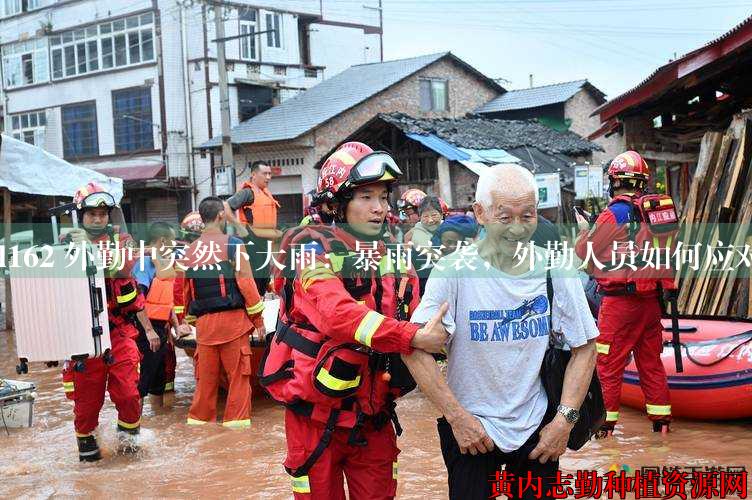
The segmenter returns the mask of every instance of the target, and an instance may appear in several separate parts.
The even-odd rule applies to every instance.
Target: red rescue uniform
[[[630,279],[632,274],[625,265],[622,269],[613,271],[597,269],[594,259],[606,266],[611,266],[614,244],[630,242],[628,223],[633,219],[633,207],[629,201],[615,200],[600,214],[592,231],[581,231],[576,242],[575,251],[579,258],[588,261],[589,272],[596,278],[600,290],[606,294],[601,305],[598,318],[599,336],[596,343],[598,353],[597,368],[602,387],[607,414],[606,422],[609,427],[615,425],[618,419],[624,370],[632,353],[635,357],[641,387],[645,396],[647,413],[650,419],[656,422],[667,422],[671,420],[671,409],[666,374],[660,357],[662,350],[662,333],[659,279]]]
[[[78,437],[88,436],[97,428],[99,414],[107,391],[118,412],[118,430],[134,433],[139,431],[141,409],[138,389],[140,354],[135,342],[138,332],[133,314],[145,308],[145,299],[130,274],[135,261],[126,249],[134,245],[129,234],[121,233],[111,237],[105,234],[91,241],[95,245],[106,245],[109,240],[113,256],[121,262],[112,267],[121,267],[106,278],[112,361],[109,365],[102,357],[84,360],[82,370],[65,370],[64,382],[73,394],[74,406],[74,427]]]
[[[263,326],[262,310],[263,304],[255,286],[250,265],[242,252],[243,244],[241,240],[226,235],[217,230],[207,229],[200,238],[191,244],[180,264],[185,269],[184,296],[182,303],[186,304],[186,321],[195,321],[197,332],[197,348],[195,356],[197,384],[187,423],[191,425],[200,425],[216,420],[217,394],[222,367],[227,374],[229,386],[223,426],[239,428],[250,426],[251,396],[250,378],[252,374],[249,336],[252,330]],[[219,268],[221,263],[223,271],[210,271],[206,274],[198,274],[202,266]]]
[[[275,399],[287,403],[285,422],[287,454],[284,464],[290,474],[295,498],[345,499],[343,480],[346,476],[351,498],[392,498],[396,495],[399,451],[396,443],[394,401],[401,393],[395,386],[395,375],[379,361],[387,358],[387,353],[411,353],[410,344],[419,327],[397,317],[407,318],[419,303],[417,276],[403,268],[402,278],[396,277],[397,262],[390,268],[384,241],[377,241],[377,253],[381,258],[377,268],[346,279],[358,258],[355,236],[337,227],[305,226],[296,237],[285,237],[282,248],[303,244],[316,250],[316,264],[297,271],[294,276],[275,280],[276,289],[284,298],[281,313],[282,326],[270,343],[279,347],[287,344],[294,350],[292,363],[272,347],[266,359],[261,382]],[[407,288],[409,296],[400,296]]]

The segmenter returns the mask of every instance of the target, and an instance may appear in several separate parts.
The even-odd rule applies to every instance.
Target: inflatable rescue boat
[[[679,320],[681,353],[684,371],[677,374],[672,336],[671,319],[664,319],[663,350],[661,358],[667,374],[673,415],[677,417],[710,420],[724,420],[748,418],[752,417],[752,321],[745,321],[704,317],[684,317]],[[645,400],[639,385],[639,377],[633,357],[626,366],[621,402],[627,406],[644,410]]]

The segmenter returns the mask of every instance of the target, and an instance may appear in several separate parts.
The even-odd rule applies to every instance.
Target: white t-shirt
[[[540,371],[549,336],[549,305],[547,297],[545,259],[543,255],[533,269],[515,276],[504,273],[493,267],[477,254],[477,245],[473,244],[438,261],[428,280],[423,298],[411,321],[415,323],[424,323],[434,316],[442,302],[448,302],[449,309],[443,320],[450,337],[447,347],[448,359],[447,383],[462,406],[481,421],[490,437],[503,452],[519,449],[541,423],[547,407],[547,398],[540,379]],[[551,270],[554,298],[552,322],[554,331],[563,332],[566,345],[576,348],[599,335],[579,278]]]

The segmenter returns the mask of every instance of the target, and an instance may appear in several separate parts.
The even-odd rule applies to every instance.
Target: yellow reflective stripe
[[[396,461],[394,462],[393,463],[393,479],[398,479],[398,462]]]
[[[646,404],[647,413],[650,415],[671,415],[671,405],[656,405]]]
[[[295,478],[294,476],[291,481],[292,487],[293,492],[298,493],[310,493],[310,485],[308,475]]]
[[[242,420],[226,421],[222,423],[223,428],[224,427],[233,428],[246,428],[250,427],[250,419],[246,419]]]
[[[184,312],[185,308],[184,306],[174,306],[174,308],[173,309],[176,314],[181,314]]]
[[[122,427],[128,429],[135,429],[139,427],[140,425],[140,418],[137,422],[133,423],[127,423],[122,421],[118,419],[117,424]]]
[[[659,202],[659,206],[664,206],[673,205],[673,200],[668,198],[664,198],[666,199],[661,199]]]
[[[360,382],[360,374],[353,380],[345,380],[332,376],[323,366],[316,376],[316,379],[326,387],[333,390],[340,391],[358,387]]]
[[[74,382],[63,382],[64,393],[65,392],[73,392],[74,390]]]
[[[386,317],[374,311],[369,311],[364,317],[356,330],[354,337],[356,341],[371,348],[371,341],[374,334]]]
[[[250,315],[256,314],[262,312],[264,309],[264,303],[262,302],[258,302],[258,303],[252,306],[246,308],[247,313]]]
[[[125,295],[121,295],[116,297],[117,303],[120,304],[127,303],[135,299],[138,293],[137,289],[133,291]]]
[[[619,412],[617,411],[607,411],[606,414],[606,421],[610,421],[614,422],[618,420],[619,416]]]
[[[91,433],[80,433],[76,432],[75,434],[77,438],[79,438],[88,437],[94,435]]]
[[[164,389],[165,391],[169,391],[174,390],[174,382],[169,382],[165,384]]]
[[[186,422],[188,426],[189,425],[194,425],[198,426],[201,425],[205,425],[207,422],[195,419],[189,417]]]
[[[359,305],[365,305],[366,301],[364,300],[360,300],[356,301]]]
[[[596,342],[596,348],[598,353],[601,354],[608,354],[610,349],[610,345],[609,344],[605,344],[599,343]]]
[[[196,316],[190,315],[186,315],[185,318],[184,318],[187,323],[191,324],[195,322],[197,318]]]

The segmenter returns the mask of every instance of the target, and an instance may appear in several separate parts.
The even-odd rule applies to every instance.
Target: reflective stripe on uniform
[[[169,382],[165,384],[164,389],[166,391],[170,391],[174,390],[174,382]]]
[[[226,421],[222,423],[223,428],[224,427],[233,428],[239,429],[237,428],[246,428],[250,427],[250,419],[243,419],[245,420],[240,420]]]
[[[207,422],[195,419],[189,417],[186,422],[188,426],[189,425],[205,425]]]
[[[374,311],[368,311],[368,312],[361,321],[355,332],[354,337],[356,341],[371,348],[371,341],[374,334],[384,320],[384,316]]]
[[[314,266],[308,266],[302,269],[300,275],[301,282],[304,290],[307,290],[315,281],[336,278],[335,273],[328,264],[323,264],[320,262],[314,262]]]
[[[64,390],[64,392],[68,393],[69,392],[74,392],[74,382],[64,382],[62,383]]]
[[[264,303],[261,301],[256,304],[252,306],[248,307],[246,307],[246,311],[249,315],[253,315],[262,312],[264,309]]]
[[[607,411],[606,414],[606,421],[614,422],[618,420],[619,416],[619,412],[617,411]]]
[[[354,380],[346,380],[335,377],[329,373],[323,366],[316,376],[316,379],[326,387],[336,391],[342,391],[353,388],[358,387],[360,380],[360,375],[357,375]]]
[[[397,480],[398,478],[398,462],[396,461],[394,462],[393,463],[393,479]]]
[[[187,323],[191,324],[195,322],[197,318],[196,316],[192,315],[186,315],[184,318]]]
[[[649,415],[671,415],[671,405],[656,405],[646,404],[646,410]]]
[[[344,266],[344,260],[346,256],[344,255],[339,255],[331,253],[326,255],[327,259],[331,262],[331,268],[334,273],[339,273]],[[355,255],[351,253],[350,255]]]
[[[610,349],[610,345],[608,344],[604,344],[596,342],[596,348],[598,353],[601,354],[608,354]]]
[[[291,482],[292,484],[292,489],[294,493],[310,493],[310,485],[308,476],[293,477]]]
[[[138,291],[134,289],[133,291],[124,295],[120,295],[116,297],[117,303],[119,304],[123,304],[128,303],[132,301],[137,297],[138,293]]]
[[[88,437],[94,435],[91,433],[80,433],[76,432],[75,434],[77,438],[81,438]]]
[[[175,314],[181,314],[184,312],[185,308],[184,306],[174,306],[173,311],[174,309]]]
[[[135,429],[139,427],[140,425],[140,419],[134,423],[127,423],[122,421],[118,419],[117,422],[118,426],[122,427],[126,429]]]

